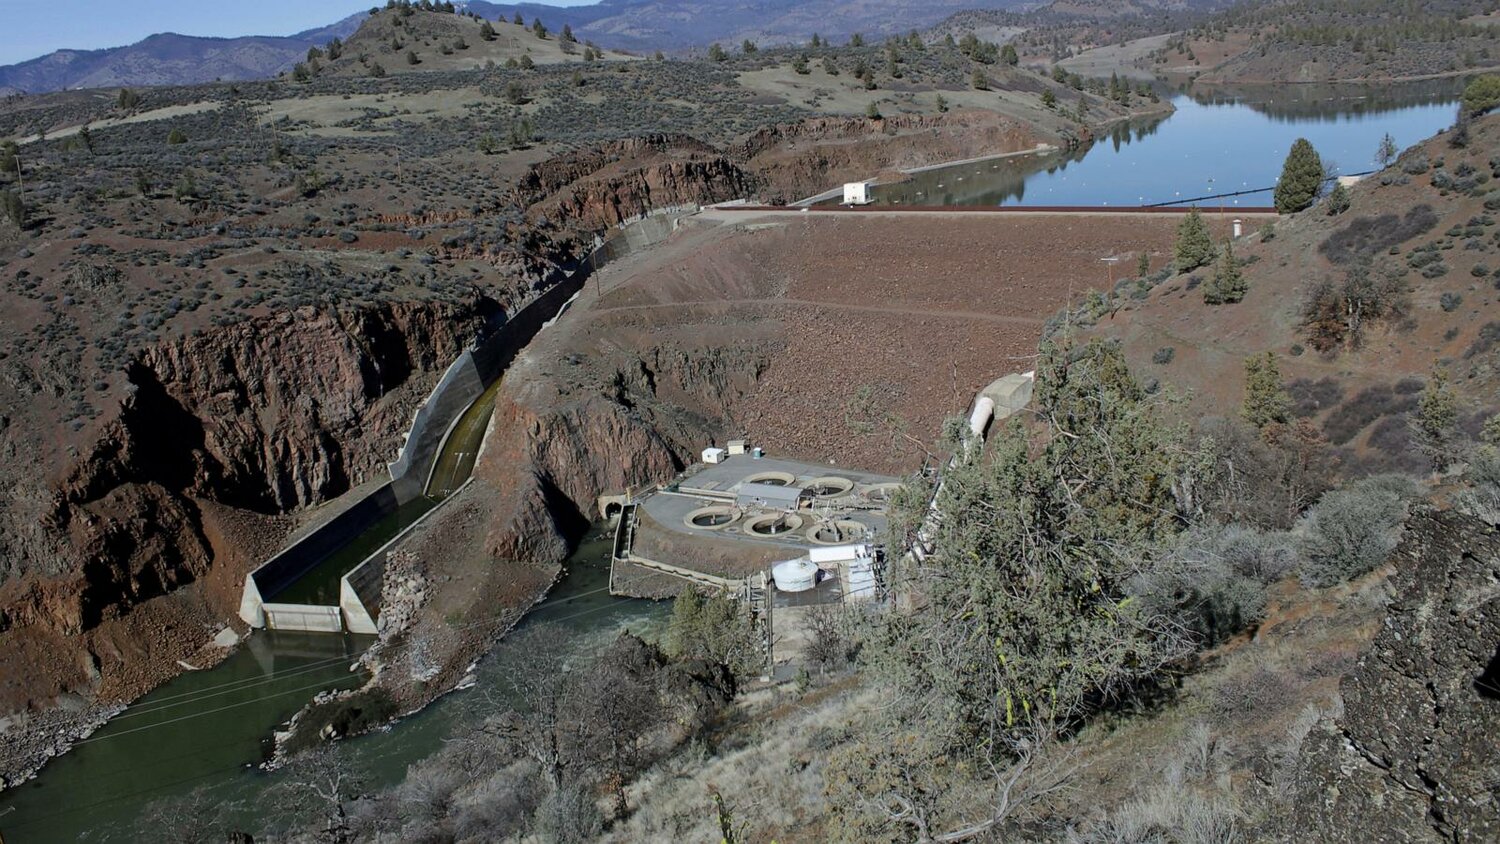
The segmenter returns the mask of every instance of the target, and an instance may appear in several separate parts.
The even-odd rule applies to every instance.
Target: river
[[[222,664],[208,671],[188,672],[147,695],[77,748],[49,764],[37,779],[0,794],[0,832],[6,843],[138,840],[135,826],[146,803],[203,788],[223,804],[239,804],[245,827],[255,831],[270,814],[268,790],[283,778],[256,768],[266,753],[271,731],[307,702],[316,690],[357,684],[348,668],[370,640],[357,637],[259,632]],[[1399,90],[1388,87],[1375,91],[1218,92],[1174,95],[1175,114],[1149,124],[1123,125],[1089,148],[1049,159],[1011,159],[927,171],[904,183],[876,188],[876,199],[886,203],[996,205],[1135,205],[1273,184],[1292,139],[1306,137],[1345,173],[1367,169],[1383,134],[1406,146],[1452,124],[1456,95],[1454,82]],[[607,589],[609,541],[597,530],[568,561],[566,578],[522,624],[555,621],[569,634],[558,645],[563,654],[595,650],[623,628],[649,634],[661,628],[668,606],[609,597]],[[483,718],[486,696],[470,691],[452,695],[385,731],[337,743],[334,748],[373,788],[400,780],[409,764],[437,751],[443,739]],[[459,449],[433,480],[440,494],[468,474],[476,448]],[[506,670],[507,646],[504,642],[478,669],[479,688],[493,687]],[[1267,205],[1264,194],[1227,200],[1226,204]],[[361,554],[381,537],[373,537],[353,553]],[[474,418],[487,417],[487,406],[475,410]],[[464,430],[484,431],[478,420]]]
[[[1457,82],[1374,89],[1328,87],[1286,90],[1247,89],[1171,96],[1176,111],[1165,118],[1119,124],[1088,148],[1055,155],[1014,157],[925,170],[902,182],[875,186],[871,198],[880,205],[1057,206],[1140,206],[1264,188],[1264,192],[1204,201],[1204,205],[1268,206],[1286,154],[1297,137],[1307,138],[1337,173],[1350,174],[1373,170],[1375,151],[1388,132],[1402,149],[1453,125],[1456,113]]]
[[[348,669],[370,638],[260,631],[224,663],[210,671],[186,673],[146,696],[75,749],[48,765],[39,777],[0,796],[0,827],[5,843],[142,840],[136,825],[149,802],[198,789],[233,812],[246,829],[257,830],[277,816],[271,790],[283,777],[256,768],[269,749],[269,728],[286,720],[319,689],[354,686],[359,680]],[[547,599],[528,615],[520,627],[549,622],[562,634],[556,642],[560,658],[594,651],[625,630],[655,639],[670,608],[668,604],[610,598],[607,592],[610,536],[598,528],[566,562],[566,574]],[[469,691],[452,694],[389,729],[335,744],[335,751],[373,787],[398,783],[409,765],[437,751],[444,739],[469,727],[487,715],[486,697]],[[503,640],[477,669],[479,687],[493,687],[506,673],[511,651]]]

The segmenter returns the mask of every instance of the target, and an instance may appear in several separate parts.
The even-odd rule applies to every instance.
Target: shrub
[[[1366,573],[1383,563],[1396,546],[1410,504],[1421,492],[1415,482],[1406,476],[1382,475],[1363,480],[1325,495],[1304,520],[1301,546],[1303,561],[1298,575],[1310,586],[1323,587],[1346,581]]]
[[[1325,203],[1328,216],[1338,216],[1348,211],[1352,203],[1348,190],[1341,183],[1336,185],[1329,194]]]
[[[1202,646],[1213,646],[1262,621],[1267,603],[1267,584],[1281,579],[1297,567],[1297,552],[1289,535],[1235,527],[1202,527],[1182,536],[1177,546],[1160,564],[1130,583],[1130,592],[1142,601],[1148,612],[1170,617],[1192,633]]]
[[[1332,376],[1326,376],[1316,381],[1305,378],[1299,378],[1287,384],[1287,392],[1292,401],[1291,415],[1300,418],[1312,417],[1323,410],[1336,406],[1343,398],[1343,386]]]
[[[1489,322],[1481,327],[1475,339],[1465,351],[1464,356],[1466,360],[1485,354],[1500,345],[1500,323],[1494,322]]]
[[[1159,365],[1167,365],[1171,363],[1175,356],[1175,347],[1161,347],[1153,353],[1152,362]]]
[[[1430,206],[1423,204],[1409,209],[1403,218],[1393,214],[1357,218],[1324,240],[1319,247],[1320,253],[1333,264],[1340,265],[1351,264],[1426,233],[1438,224],[1439,218]]]
[[[167,140],[168,144],[173,145],[178,145],[185,144],[188,139],[185,133],[180,128],[173,128],[169,133]]]
[[[1455,292],[1449,291],[1442,294],[1440,298],[1440,306],[1443,311],[1451,313],[1461,306],[1463,299],[1461,295]]]
[[[1399,394],[1390,385],[1376,385],[1363,390],[1332,413],[1323,425],[1324,434],[1334,445],[1342,445],[1352,440],[1371,423],[1383,417],[1413,412],[1417,406],[1417,398],[1411,394]]]

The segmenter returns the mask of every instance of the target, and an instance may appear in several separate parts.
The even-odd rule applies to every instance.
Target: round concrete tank
[[[813,479],[806,484],[805,489],[816,498],[823,499],[829,499],[841,497],[851,492],[854,488],[854,483],[846,478],[834,476],[827,476]]]
[[[741,514],[738,509],[727,505],[714,505],[693,510],[684,517],[684,522],[688,527],[699,530],[721,530],[739,520]]]
[[[816,565],[805,559],[798,559],[775,564],[772,569],[772,576],[778,589],[785,592],[802,592],[811,590],[816,586],[819,569]]]
[[[860,494],[864,499],[873,503],[887,503],[902,486],[898,483],[880,483],[861,488]]]
[[[761,484],[775,486],[790,486],[795,483],[796,477],[790,473],[777,471],[768,471],[753,474],[745,478],[743,483],[750,484]]]
[[[833,546],[861,540],[869,533],[868,528],[862,523],[851,520],[837,520],[816,525],[807,531],[807,539],[815,544]]]
[[[793,532],[801,528],[805,522],[800,516],[793,514],[772,513],[755,517],[746,523],[744,527],[745,532],[753,536],[774,537]]]

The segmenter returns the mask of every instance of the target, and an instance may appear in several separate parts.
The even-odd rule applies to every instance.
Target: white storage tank
[[[819,567],[806,558],[777,563],[772,568],[772,573],[777,589],[786,592],[806,592],[816,587]]]

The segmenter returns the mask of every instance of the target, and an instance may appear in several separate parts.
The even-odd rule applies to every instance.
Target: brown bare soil
[[[772,350],[752,389],[728,408],[732,427],[720,434],[744,433],[773,453],[818,462],[835,462],[881,472],[907,472],[920,465],[945,415],[963,413],[979,388],[1004,374],[1030,370],[1045,321],[1069,302],[1078,302],[1088,290],[1109,288],[1109,271],[1099,258],[1150,252],[1155,266],[1167,261],[1177,220],[1176,216],[864,215],[733,214],[722,211],[640,260],[612,268],[601,277],[603,297],[565,321],[588,319],[592,324],[572,343],[660,343],[668,337],[684,347],[765,344]]]

